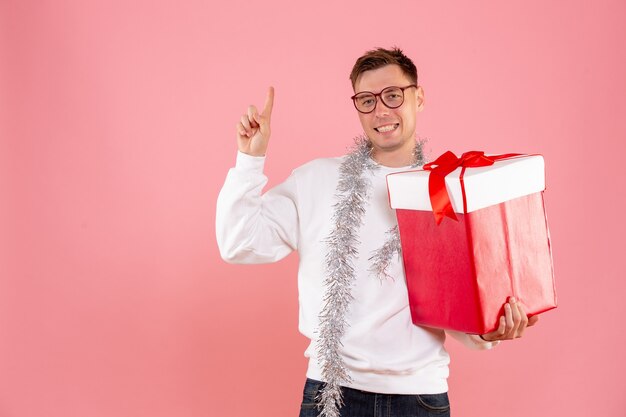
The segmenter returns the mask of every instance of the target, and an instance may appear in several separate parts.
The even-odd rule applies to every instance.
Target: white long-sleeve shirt
[[[299,296],[299,331],[312,341],[304,353],[309,359],[307,377],[323,381],[316,345],[319,314],[323,306],[326,246],[325,241],[332,229],[333,208],[342,157],[314,160],[294,170],[287,180],[262,194],[267,178],[263,173],[265,158],[238,153],[235,167],[229,170],[225,183],[218,198],[216,216],[216,236],[221,255],[227,262],[248,264],[276,262],[295,250],[299,252],[298,284]],[[386,232],[396,225],[395,212],[389,208],[385,176],[390,173],[408,169],[380,166],[375,170],[364,170],[371,181],[370,198],[359,233],[358,255],[354,263],[356,279],[352,288],[353,299],[346,317],[348,325],[342,338],[341,354],[353,380],[348,387],[379,393],[410,394],[433,394],[447,391],[449,355],[444,347],[445,331],[414,325],[411,320],[406,283],[402,263],[395,258],[387,270],[394,279],[381,280],[368,272],[370,255],[382,246],[386,238]],[[453,336],[471,348],[488,349],[498,343],[482,341],[479,337],[447,331]]]

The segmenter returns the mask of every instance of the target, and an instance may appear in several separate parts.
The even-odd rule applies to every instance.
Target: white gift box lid
[[[544,160],[541,155],[524,155],[496,161],[493,165],[484,167],[467,167],[463,176],[468,213],[474,211],[520,197],[545,190],[545,169]],[[423,170],[415,170],[390,174],[386,176],[389,195],[390,206],[394,209],[408,209],[426,211],[432,211],[428,183],[431,171]],[[462,169],[460,166],[445,177],[446,187],[455,213],[463,213],[463,200],[460,179]]]

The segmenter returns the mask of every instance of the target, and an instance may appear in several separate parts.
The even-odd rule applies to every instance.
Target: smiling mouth
[[[397,123],[393,124],[383,125],[373,129],[380,133],[384,133],[392,131],[398,128],[399,124],[400,123]]]

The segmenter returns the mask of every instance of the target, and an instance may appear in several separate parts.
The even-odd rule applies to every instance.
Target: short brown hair
[[[397,47],[392,47],[391,49],[379,48],[368,51],[362,56],[357,59],[350,74],[350,78],[353,89],[358,78],[363,72],[376,69],[388,65],[393,64],[398,65],[406,76],[415,84],[417,84],[417,70],[415,65],[412,60],[405,55],[402,50]]]

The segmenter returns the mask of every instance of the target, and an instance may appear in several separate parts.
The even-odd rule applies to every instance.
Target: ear
[[[423,110],[424,106],[424,91],[421,85],[416,88],[416,92],[415,96],[416,98],[417,110],[418,112]]]

